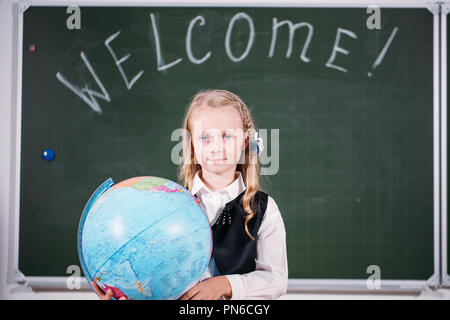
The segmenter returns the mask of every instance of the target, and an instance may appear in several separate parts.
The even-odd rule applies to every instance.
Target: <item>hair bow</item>
[[[251,141],[251,149],[255,154],[259,156],[262,152],[264,149],[263,139],[260,137],[258,137],[258,133],[256,131],[254,137]]]

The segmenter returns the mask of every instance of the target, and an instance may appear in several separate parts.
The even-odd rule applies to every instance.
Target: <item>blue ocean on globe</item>
[[[144,299],[148,300],[177,299],[197,283],[208,266],[212,251],[212,233],[207,217],[199,205],[198,201],[189,191],[178,184],[166,179],[148,176],[128,179],[116,184],[110,178],[96,190],[87,203],[80,220],[78,235],[78,254],[83,271],[90,284],[93,279],[103,291],[113,290],[115,300],[125,295],[128,299]]]

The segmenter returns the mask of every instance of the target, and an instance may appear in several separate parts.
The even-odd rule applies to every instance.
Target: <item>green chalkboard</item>
[[[79,217],[91,193],[109,177],[117,181],[136,176],[150,175],[176,179],[176,165],[171,159],[171,152],[180,141],[171,141],[171,135],[181,124],[185,109],[193,95],[201,89],[222,88],[236,93],[248,104],[258,128],[267,130],[266,151],[262,167],[273,174],[262,176],[263,189],[274,198],[283,216],[287,234],[289,279],[366,279],[368,265],[379,265],[382,279],[427,280],[433,272],[433,15],[425,8],[390,8],[381,10],[381,29],[369,29],[366,24],[369,16],[364,8],[96,7],[81,7],[81,29],[68,29],[66,7],[31,7],[24,12],[21,139],[19,269],[27,276],[65,276],[68,265],[78,265],[76,238]],[[294,34],[289,55],[289,24],[273,28],[274,24],[289,20],[299,27]],[[47,147],[55,151],[54,161],[45,161],[41,155]],[[128,60],[115,63],[130,53]]]

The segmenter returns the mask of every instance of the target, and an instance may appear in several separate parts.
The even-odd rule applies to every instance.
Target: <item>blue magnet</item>
[[[55,155],[54,151],[51,149],[45,149],[43,153],[42,154],[43,159],[47,161],[52,161],[54,159]]]

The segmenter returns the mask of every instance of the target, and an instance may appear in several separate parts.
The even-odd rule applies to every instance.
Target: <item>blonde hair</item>
[[[198,92],[191,101],[186,111],[182,125],[183,131],[183,160],[178,169],[178,182],[191,191],[195,174],[202,168],[199,164],[195,162],[195,157],[191,135],[189,120],[194,110],[203,105],[215,108],[226,106],[233,106],[238,110],[242,120],[243,125],[243,129],[247,137],[256,131],[251,115],[248,108],[242,100],[236,95],[228,91],[216,89],[214,90],[206,90]],[[241,172],[246,188],[245,193],[241,199],[242,204],[244,209],[247,214],[245,218],[245,231],[252,240],[256,239],[248,232],[247,222],[252,219],[256,212],[255,206],[252,199],[260,188],[258,172],[259,172],[259,165],[255,154],[249,150],[251,141],[247,140],[245,151],[244,163],[238,163],[236,170]]]

